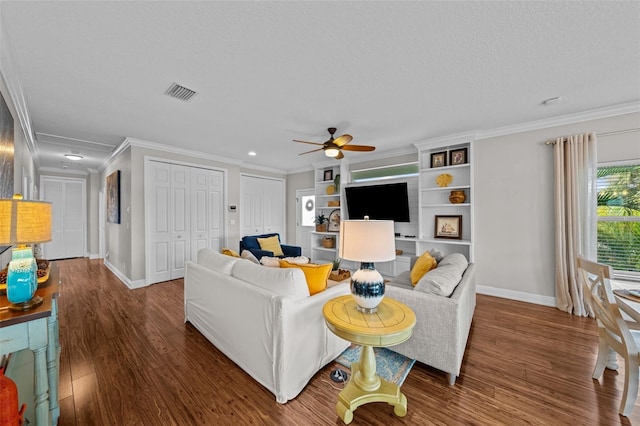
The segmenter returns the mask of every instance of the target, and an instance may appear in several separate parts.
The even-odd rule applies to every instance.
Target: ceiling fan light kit
[[[350,135],[344,134],[334,139],[334,134],[337,129],[332,127],[327,129],[330,134],[330,139],[322,143],[297,140],[292,140],[295,142],[316,145],[320,146],[320,148],[298,154],[302,155],[323,150],[326,156],[333,158],[340,159],[344,158],[343,150],[346,151],[359,151],[363,152],[375,150],[376,147],[364,145],[346,145],[354,138]]]

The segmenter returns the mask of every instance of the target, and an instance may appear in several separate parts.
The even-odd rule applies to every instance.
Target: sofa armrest
[[[299,246],[295,246],[291,245],[281,244],[281,247],[285,257],[297,257],[301,255],[302,251],[301,247]]]

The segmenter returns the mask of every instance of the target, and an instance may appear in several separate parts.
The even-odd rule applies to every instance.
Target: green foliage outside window
[[[597,213],[599,218],[597,228],[598,248],[598,262],[611,265],[614,270],[640,274],[640,165],[627,165],[623,166],[598,167],[598,176]]]

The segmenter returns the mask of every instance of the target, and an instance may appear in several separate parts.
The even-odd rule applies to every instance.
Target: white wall
[[[477,282],[481,292],[551,305],[555,305],[554,262],[553,186],[553,148],[544,142],[560,136],[590,132],[602,133],[640,127],[640,114],[635,113],[614,117],[479,140],[474,147],[475,189],[475,258],[477,265]],[[598,141],[600,159],[616,157],[640,158],[640,140],[637,133],[613,137],[601,136]]]

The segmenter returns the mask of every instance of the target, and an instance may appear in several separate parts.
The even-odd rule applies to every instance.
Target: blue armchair
[[[240,253],[244,250],[250,251],[257,259],[261,259],[263,256],[274,257],[274,253],[272,251],[262,250],[258,241],[258,238],[266,238],[274,236],[277,236],[281,246],[284,255],[279,257],[295,257],[300,256],[302,251],[301,247],[297,246],[282,244],[278,233],[271,233],[268,234],[245,236],[240,240],[239,245]]]

